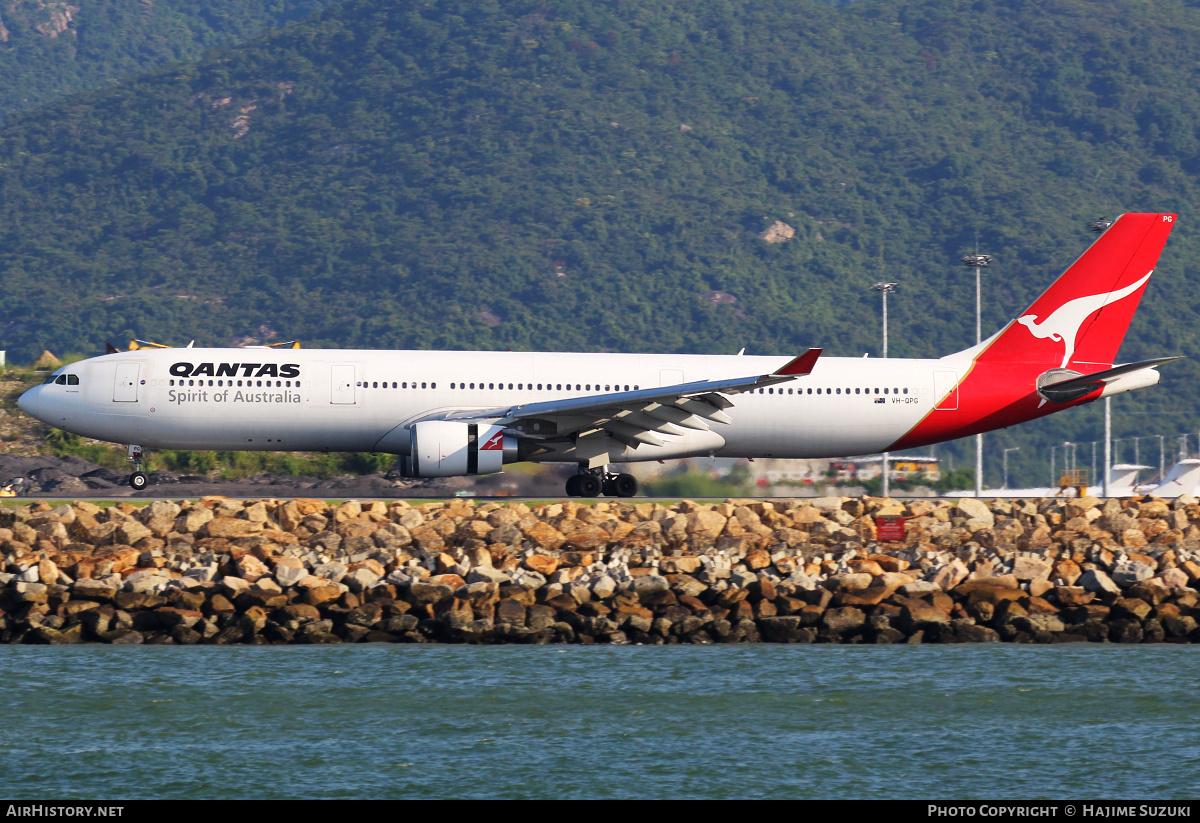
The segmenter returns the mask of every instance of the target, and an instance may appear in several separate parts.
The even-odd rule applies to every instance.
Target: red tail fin
[[[1024,313],[1006,327],[978,358],[979,362],[990,361],[1017,362],[1075,369],[1086,373],[1111,366],[1176,219],[1175,214],[1141,213],[1121,215]]]

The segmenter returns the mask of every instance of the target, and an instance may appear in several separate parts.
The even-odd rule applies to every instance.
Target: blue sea
[[[170,647],[0,647],[0,674],[7,731],[0,747],[0,795],[11,799],[266,798],[707,798],[1168,799],[1200,796],[1200,646],[1018,646],[992,644],[959,646],[464,647],[460,646]]]

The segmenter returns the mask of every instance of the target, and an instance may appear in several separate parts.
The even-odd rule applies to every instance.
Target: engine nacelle
[[[487,474],[502,471],[503,463],[517,461],[517,439],[504,435],[502,426],[448,421],[421,421],[410,427],[410,456],[402,461],[403,475],[428,478]]]

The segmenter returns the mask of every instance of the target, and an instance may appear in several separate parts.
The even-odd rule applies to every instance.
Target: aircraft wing
[[[708,430],[710,422],[731,423],[731,418],[723,411],[734,404],[726,397],[788,381],[811,372],[822,350],[813,347],[771,373],[744,377],[690,382],[661,387],[536,402],[501,408],[465,410],[446,414],[442,420],[485,420],[508,427],[515,434],[533,440],[555,440],[577,434],[606,433],[619,442],[632,447],[642,444],[663,445],[660,434],[674,435],[683,434],[685,429]]]

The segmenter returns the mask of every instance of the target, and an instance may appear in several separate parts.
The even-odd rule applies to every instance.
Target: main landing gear
[[[583,470],[566,481],[566,495],[573,497],[596,497],[602,494],[611,497],[632,497],[638,492],[638,483],[636,478],[629,474],[608,472],[602,469],[595,470]]]
[[[148,485],[148,476],[143,470],[143,463],[144,451],[141,446],[132,444],[128,446],[127,462],[133,463],[134,469],[134,473],[130,476],[128,481],[130,486],[136,491],[144,490]]]

